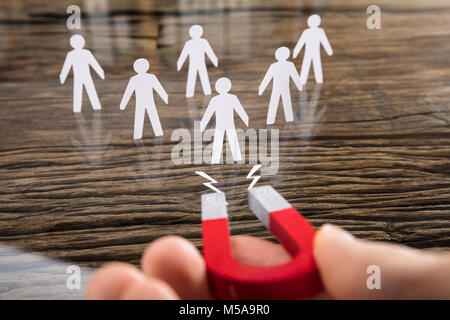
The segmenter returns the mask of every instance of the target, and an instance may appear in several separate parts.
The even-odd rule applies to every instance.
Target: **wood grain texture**
[[[51,299],[66,300],[74,300],[82,299],[89,279],[93,272],[87,268],[78,268],[74,265],[55,260],[49,259],[44,256],[5,246],[0,245],[0,268],[1,272],[0,283],[0,300],[32,299],[47,300]],[[79,275],[79,283],[75,283],[71,281],[75,273],[73,268],[76,268],[77,275]]]
[[[450,6],[447,1],[379,1],[382,12],[382,30],[366,29],[366,1],[277,2],[259,1],[109,1],[106,12],[99,9],[87,13],[86,4],[80,3],[83,13],[81,32],[106,73],[106,81],[93,77],[104,110],[95,113],[85,97],[81,115],[72,114],[72,79],[61,87],[58,77],[72,32],[65,27],[65,8],[75,1],[2,1],[0,10],[0,242],[87,266],[96,267],[107,261],[116,260],[137,264],[144,249],[149,242],[163,235],[178,235],[188,238],[201,249],[200,195],[208,191],[195,170],[205,171],[219,182],[216,186],[227,194],[232,234],[247,234],[271,239],[270,235],[248,210],[246,189],[249,183],[246,177],[253,164],[196,165],[192,164],[175,165],[171,160],[171,152],[177,142],[171,141],[171,133],[178,128],[193,130],[193,122],[201,119],[206,103],[198,85],[195,99],[184,98],[187,69],[176,72],[176,61],[192,24],[201,24],[219,59],[219,68],[209,67],[210,83],[223,76],[229,77],[233,85],[232,92],[238,96],[250,117],[250,127],[257,129],[280,129],[279,170],[277,174],[263,176],[258,184],[271,184],[316,227],[328,222],[340,225],[359,237],[400,243],[424,249],[449,249],[450,243]],[[323,51],[324,85],[316,87],[312,76],[302,94],[291,86],[295,121],[286,125],[280,105],[275,126],[265,125],[270,88],[260,97],[256,91],[279,46],[287,46],[292,49],[306,24],[306,18],[313,12],[321,13],[322,22],[335,53],[329,58]],[[134,99],[123,112],[118,106],[132,71],[133,60],[141,57],[149,58],[152,72],[158,76],[169,95],[168,106],[157,98],[156,102],[165,135],[155,139],[149,122],[144,123],[144,140],[133,142]],[[299,69],[303,54],[294,61]]]

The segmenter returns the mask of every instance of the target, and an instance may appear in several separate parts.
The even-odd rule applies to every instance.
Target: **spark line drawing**
[[[262,176],[253,176],[257,170],[258,170],[263,166],[260,164],[258,164],[254,166],[253,167],[249,173],[248,172],[247,179],[249,179],[253,178],[253,180],[248,188],[248,190],[253,188],[253,187],[257,182],[260,178]]]
[[[195,171],[195,173],[199,175],[208,180],[210,181],[208,182],[206,182],[202,184],[209,188],[218,193],[223,193],[219,189],[212,185],[213,184],[218,183],[217,181],[204,172],[202,171]],[[228,205],[227,201],[226,204],[227,205]]]

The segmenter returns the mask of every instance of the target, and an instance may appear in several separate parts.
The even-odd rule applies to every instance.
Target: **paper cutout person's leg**
[[[282,100],[285,118],[287,122],[290,122],[294,120],[293,117],[293,112],[291,98],[289,90],[288,92],[284,92],[282,95]]]
[[[155,136],[162,136],[163,134],[163,132],[157,110],[155,105],[151,105],[147,110],[150,120]]]
[[[313,64],[314,72],[316,83],[323,83],[323,77],[321,60],[321,56],[319,55],[318,55],[313,58]]]
[[[211,88],[208,75],[207,69],[205,64],[204,64],[200,66],[199,71],[199,75],[201,82],[202,87],[205,95],[211,95]]]
[[[143,135],[143,128],[145,112],[145,108],[136,106],[135,114],[134,131],[134,139],[141,139]]]
[[[212,153],[211,164],[216,164],[220,163],[220,160],[222,155],[223,141],[225,132],[221,130],[217,129],[215,129],[214,136],[213,148]]]
[[[99,110],[101,109],[101,105],[93,82],[91,79],[88,79],[84,84],[89,98],[92,106],[94,110]]]
[[[194,95],[196,81],[197,75],[198,70],[190,64],[188,72],[187,84],[186,91],[186,97],[193,97]]]
[[[280,94],[278,91],[274,89],[272,92],[269,105],[267,119],[267,125],[269,125],[274,124],[278,107],[278,105],[280,98]]]
[[[300,77],[301,84],[306,84],[308,77],[312,61],[312,57],[310,57],[310,55],[305,53],[303,61],[301,70]]]
[[[234,161],[241,161],[242,159],[239,143],[235,129],[230,129],[232,130],[226,130],[227,138],[229,143],[233,158]]]
[[[74,79],[74,83],[73,100],[73,112],[76,113],[81,111],[82,103],[82,95],[83,83],[80,81],[76,79]]]

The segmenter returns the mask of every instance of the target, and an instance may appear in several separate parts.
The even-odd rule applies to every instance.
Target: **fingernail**
[[[327,235],[332,237],[336,237],[350,241],[356,240],[355,239],[355,238],[352,234],[337,226],[330,224],[324,224],[320,230],[320,232]]]

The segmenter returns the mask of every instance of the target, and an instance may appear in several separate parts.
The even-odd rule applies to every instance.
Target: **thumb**
[[[325,225],[317,232],[314,243],[314,254],[325,289],[334,299],[450,299],[450,254],[442,255],[424,252],[419,250],[397,245],[356,239],[349,233],[340,228],[330,225]],[[377,277],[379,281],[379,290],[372,285],[377,283]]]

